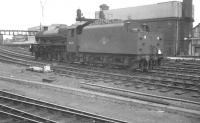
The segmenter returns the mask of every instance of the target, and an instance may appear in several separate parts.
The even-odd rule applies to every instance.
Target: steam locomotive
[[[91,21],[82,21],[70,26],[60,25],[55,25],[51,27],[46,30],[40,32],[36,35],[36,39],[37,43],[32,45],[31,50],[35,55],[36,60],[37,59],[53,60],[74,63],[79,63],[89,65],[96,65],[112,67],[122,67],[130,69],[141,69],[142,71],[146,71],[153,68],[152,67],[160,64],[162,57],[162,50],[163,40],[162,35],[157,32],[152,32],[150,28],[147,24],[141,24],[136,21],[132,20],[120,21],[122,20],[103,20],[99,20]]]

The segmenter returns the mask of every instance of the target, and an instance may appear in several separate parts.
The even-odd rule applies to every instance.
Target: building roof
[[[28,31],[40,31],[42,27],[40,26],[36,26],[28,28]]]
[[[200,23],[197,25],[192,29],[200,28]]]

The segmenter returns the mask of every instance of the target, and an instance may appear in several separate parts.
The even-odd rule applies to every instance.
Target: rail
[[[6,104],[9,100],[10,102],[11,100],[12,104],[19,104],[20,102],[20,105],[30,105],[28,106],[26,106],[26,108],[30,106],[32,107],[38,107],[33,109],[37,109],[41,108],[44,110],[50,110],[51,113],[51,115],[54,110],[54,114],[58,114],[58,111],[60,114],[69,116],[73,117],[77,117],[79,118],[74,118],[78,121],[82,119],[86,119],[88,121],[94,123],[92,122],[107,123],[126,123],[126,121],[116,120],[118,119],[109,118],[104,116],[91,113],[79,110],[74,108],[66,107],[60,105],[52,104],[54,103],[49,103],[44,101],[40,101],[35,99],[26,97],[21,95],[19,95],[4,91],[1,90],[0,93],[0,100],[6,100]],[[42,118],[42,120],[50,120],[49,122],[54,122],[53,120],[47,119],[37,116],[37,118]],[[33,112],[35,111],[30,111]],[[24,114],[26,113],[25,111]],[[34,116],[36,117],[35,114]],[[57,113],[55,113],[56,111]],[[29,115],[28,113],[27,115]],[[16,108],[16,105],[15,106]]]

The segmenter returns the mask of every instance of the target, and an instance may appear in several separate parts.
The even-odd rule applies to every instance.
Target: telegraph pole
[[[40,0],[41,9],[42,11],[42,15],[40,23],[40,32],[42,29],[42,24],[44,21],[44,7],[47,1],[47,0],[44,1]]]

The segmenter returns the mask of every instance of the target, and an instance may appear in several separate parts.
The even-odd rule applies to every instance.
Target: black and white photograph
[[[200,0],[0,0],[1,5],[0,9],[1,13],[0,22],[0,123],[200,123]]]

